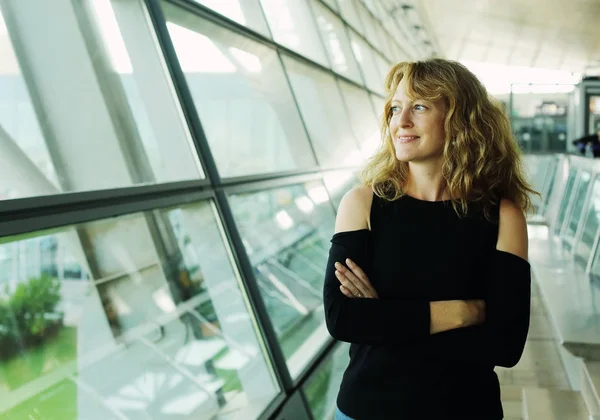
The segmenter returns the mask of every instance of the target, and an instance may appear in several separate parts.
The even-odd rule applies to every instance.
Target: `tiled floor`
[[[534,281],[532,285],[532,301],[530,330],[523,355],[519,363],[513,369],[496,368],[502,389],[502,397],[505,416],[505,420],[522,420],[522,400],[521,391],[522,387],[534,387],[570,389],[564,368],[560,359],[557,342],[550,324],[550,320],[539,295],[539,291]]]

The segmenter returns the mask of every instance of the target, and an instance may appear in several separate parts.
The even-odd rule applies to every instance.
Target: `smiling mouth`
[[[400,143],[408,143],[415,140],[419,139],[419,136],[398,136],[397,138]]]

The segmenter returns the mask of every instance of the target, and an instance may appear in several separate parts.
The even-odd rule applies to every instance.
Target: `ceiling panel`
[[[476,56],[481,60],[503,64],[537,66],[560,69],[576,72],[583,72],[588,67],[598,66],[600,62],[600,0],[417,0],[417,7],[423,15],[442,55],[455,60],[474,60]]]

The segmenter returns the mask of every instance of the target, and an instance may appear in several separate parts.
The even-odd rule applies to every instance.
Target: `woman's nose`
[[[411,127],[412,125],[412,120],[410,114],[410,110],[406,109],[403,109],[400,115],[400,120],[399,122],[401,127]]]

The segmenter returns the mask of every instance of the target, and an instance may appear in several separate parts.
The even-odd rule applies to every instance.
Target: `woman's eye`
[[[392,106],[390,109],[390,112],[394,114],[398,113],[400,110],[400,108],[396,106]]]
[[[418,104],[414,106],[415,110],[421,111],[426,109],[427,108],[423,105]]]

